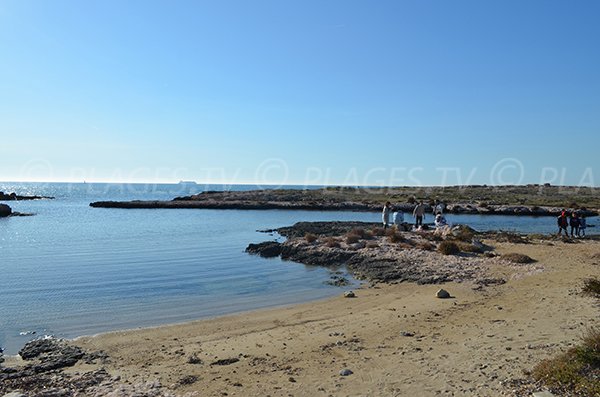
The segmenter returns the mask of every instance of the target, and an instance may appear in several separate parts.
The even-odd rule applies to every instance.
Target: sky
[[[560,185],[600,185],[600,30],[598,1],[512,0],[495,1],[467,0],[360,1],[348,0],[207,1],[95,0],[0,0],[0,181],[174,182],[321,185],[426,185],[550,183]]]

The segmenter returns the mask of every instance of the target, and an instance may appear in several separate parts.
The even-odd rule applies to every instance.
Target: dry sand
[[[492,269],[493,273],[510,277],[506,284],[475,290],[472,283],[451,283],[442,285],[454,298],[445,300],[434,298],[439,286],[410,284],[380,285],[356,290],[356,298],[341,297],[290,307],[264,310],[171,326],[110,333],[77,339],[76,343],[86,349],[107,351],[111,361],[103,366],[123,384],[134,384],[157,380],[176,395],[228,396],[474,396],[519,395],[516,385],[537,362],[577,343],[586,326],[599,324],[600,309],[596,301],[579,295],[582,278],[600,275],[600,242],[587,241],[579,244],[565,244],[560,242],[520,245],[492,243],[499,253],[520,252],[537,259],[544,271],[526,274],[500,268]],[[69,371],[85,372],[99,366],[79,364]],[[216,365],[217,360],[236,359],[240,361]],[[342,369],[352,370],[351,376],[340,376]]]

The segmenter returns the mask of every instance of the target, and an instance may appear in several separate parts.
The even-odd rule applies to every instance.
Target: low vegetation
[[[501,259],[514,263],[521,264],[527,264],[535,262],[536,261],[532,258],[524,254],[516,253],[509,253],[501,255]]]
[[[438,251],[444,255],[455,255],[459,253],[460,253],[460,249],[458,245],[455,242],[451,241],[443,241],[439,244],[438,249]]]
[[[315,234],[311,233],[306,233],[304,237],[307,242],[310,243],[314,243],[318,238]]]
[[[589,278],[585,280],[584,279],[584,284],[582,292],[586,295],[598,298],[600,299],[600,278]]]
[[[600,396],[600,329],[596,328],[590,328],[585,335],[581,344],[554,358],[548,359],[543,361],[534,368],[532,374],[535,379],[543,383],[553,391],[562,395],[589,396]]]
[[[330,248],[340,248],[340,243],[336,238],[332,237],[327,237],[325,240],[325,245]]]

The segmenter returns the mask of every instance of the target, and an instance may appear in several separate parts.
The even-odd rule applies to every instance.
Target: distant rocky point
[[[18,195],[15,193],[10,193],[0,192],[0,201],[14,201],[33,200],[50,199],[54,199],[54,197],[46,196],[39,196],[35,195],[31,196],[26,196]]]
[[[189,196],[178,197],[169,201],[105,201],[90,203],[91,207],[141,209],[176,208],[266,210],[272,209],[295,210],[380,212],[384,202],[390,200],[394,208],[411,213],[417,200],[422,200],[399,189],[400,193],[392,189],[327,188],[325,189],[289,189],[238,191],[208,191]],[[431,193],[423,192],[426,210],[432,212],[433,197],[442,199],[446,204],[446,212],[458,214],[554,216],[559,215],[563,207],[556,205],[557,199],[553,198],[548,205],[536,204],[544,199],[534,190],[530,190],[529,200],[519,197],[519,203],[512,203],[516,200],[510,193],[510,188],[506,186],[507,192],[501,191],[488,201],[483,200],[480,192],[470,192],[469,187],[459,193],[442,195],[443,191]],[[587,216],[595,216],[599,212],[578,206],[576,209]],[[574,208],[574,205],[565,205],[565,207]]]

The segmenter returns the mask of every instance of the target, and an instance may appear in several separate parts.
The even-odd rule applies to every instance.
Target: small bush
[[[472,241],[472,240],[474,236],[474,232],[471,228],[467,226],[461,225],[458,230],[453,232],[453,234],[455,238],[461,241],[468,242]]]
[[[388,235],[388,241],[392,243],[399,243],[404,242],[407,240],[399,233],[395,232]]]
[[[438,251],[444,255],[453,255],[457,254],[461,251],[460,250],[458,246],[455,242],[449,241],[444,241],[440,243],[438,247]]]
[[[584,280],[583,294],[587,295],[598,298],[600,298],[600,279],[598,278],[591,278]]]
[[[516,253],[509,253],[501,255],[501,259],[512,262],[513,263],[522,264],[526,264],[535,262],[535,260],[528,256],[524,254]]]
[[[416,248],[427,251],[432,251],[435,249],[435,245],[427,241],[423,241],[416,244]]]
[[[317,240],[317,236],[314,234],[310,233],[306,233],[304,237],[305,239],[308,243],[312,243],[316,241]]]
[[[371,230],[372,235],[377,236],[384,236],[387,230],[382,227],[376,227],[372,229]]]
[[[325,239],[325,245],[330,248],[338,248],[340,247],[340,243],[339,242],[336,238],[332,237],[329,237]]]
[[[462,242],[458,242],[457,244],[460,250],[464,252],[475,253],[483,253],[483,249],[471,243]]]
[[[353,228],[349,233],[349,234],[353,234],[358,236],[362,239],[370,239],[373,237],[373,233],[362,228]]]
[[[346,243],[348,244],[352,244],[356,243],[360,240],[360,236],[353,234],[347,234],[346,237]]]
[[[566,395],[596,396],[600,395],[600,330],[596,329],[590,328],[584,337],[581,345],[572,348],[557,357],[545,360],[538,364],[534,369],[532,374],[535,379],[543,383],[554,391]]]

